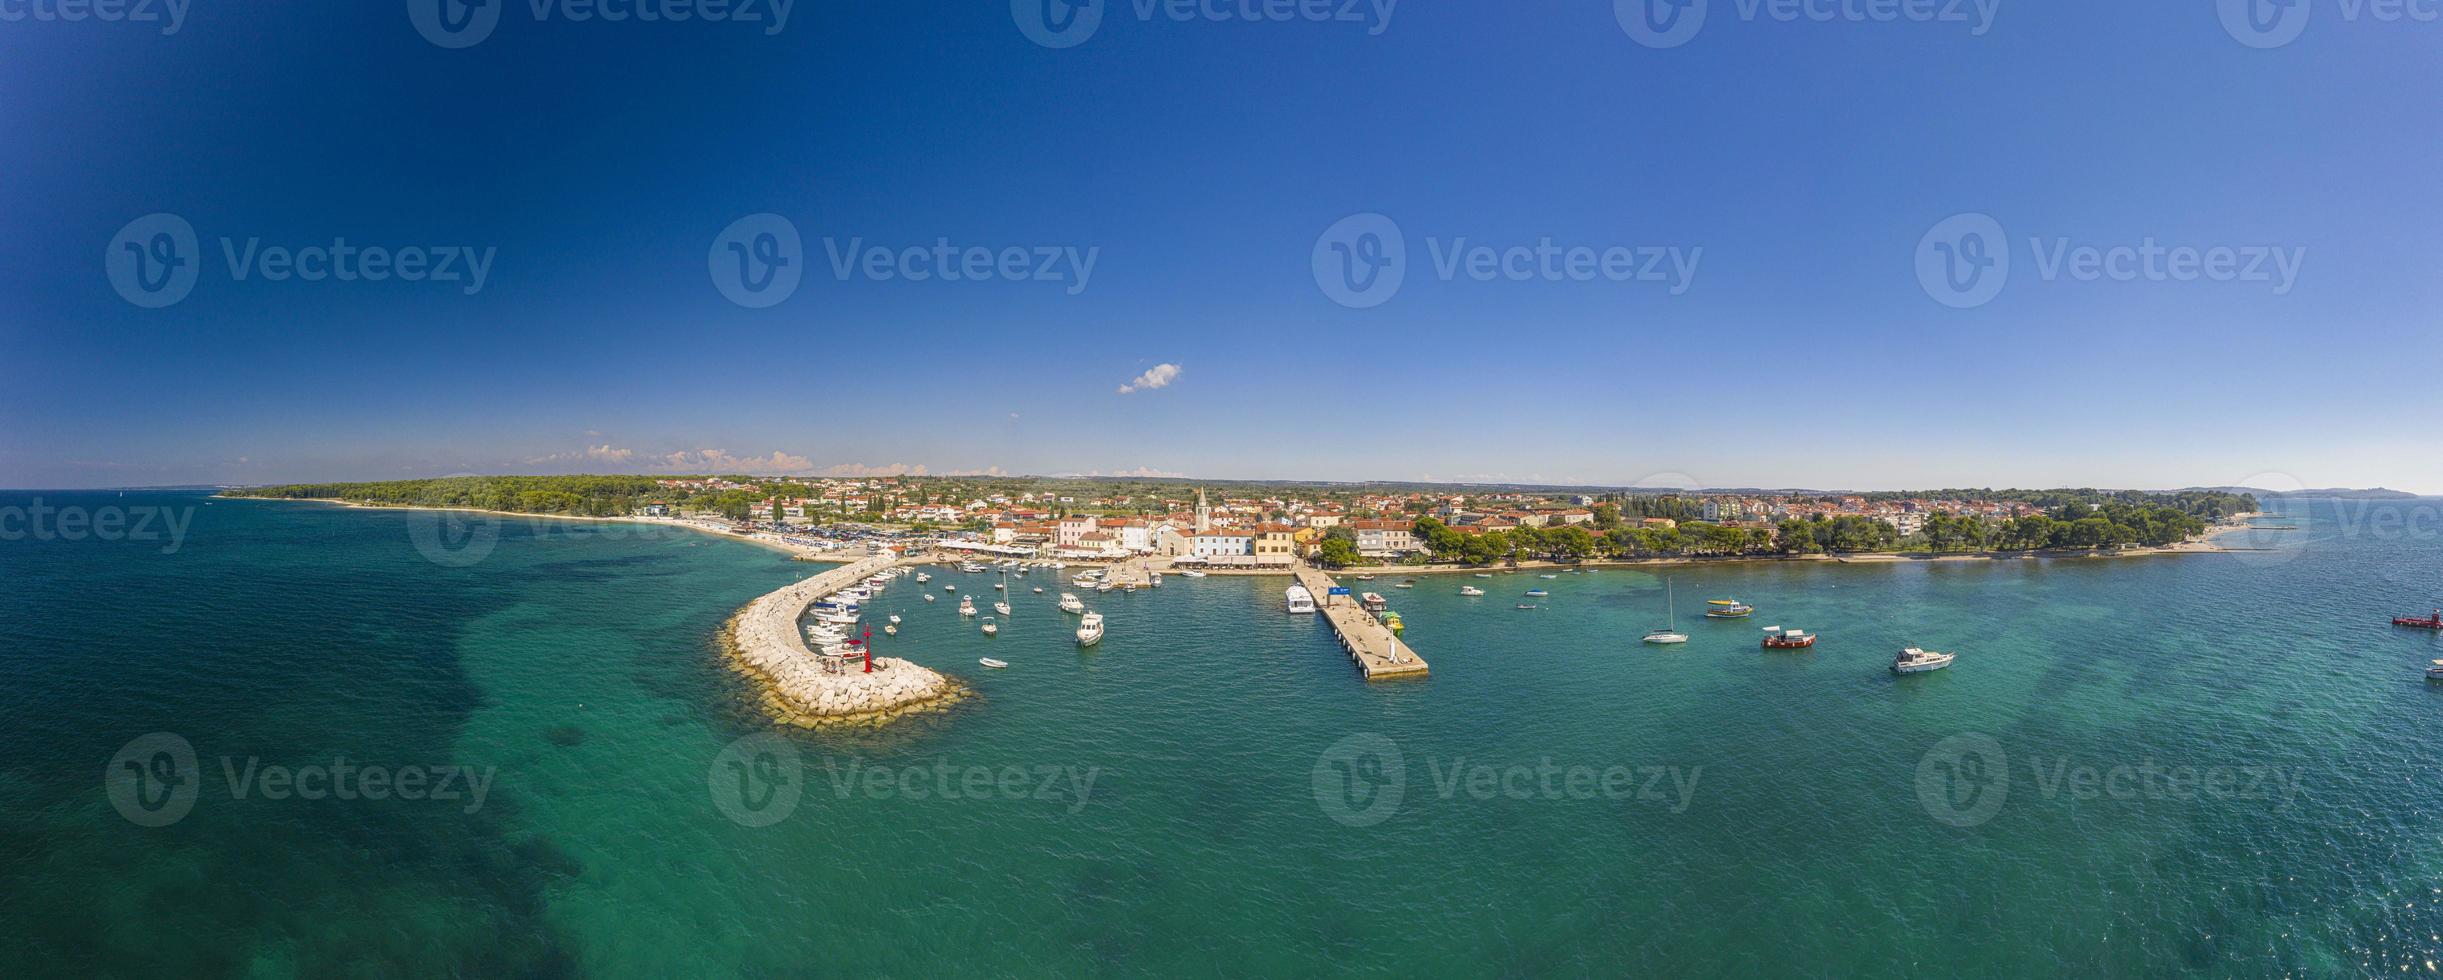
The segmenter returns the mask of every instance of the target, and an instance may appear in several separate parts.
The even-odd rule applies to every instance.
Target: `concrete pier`
[[[1299,565],[1293,570],[1297,581],[1313,593],[1320,613],[1331,624],[1343,647],[1368,680],[1426,676],[1428,664],[1402,641],[1384,624],[1362,608],[1354,595],[1332,595],[1330,590],[1338,585],[1330,575],[1309,566]]]

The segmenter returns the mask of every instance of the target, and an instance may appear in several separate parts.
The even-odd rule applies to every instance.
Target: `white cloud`
[[[530,458],[526,462],[533,464],[571,462],[597,462],[620,463],[625,462],[635,455],[633,450],[615,447],[606,443],[599,446],[588,446],[582,450],[556,453]]]
[[[765,456],[738,457],[716,447],[692,451],[679,451],[666,454],[654,462],[663,469],[694,473],[737,473],[753,475],[803,474],[814,469],[812,461],[806,457],[775,451]]]
[[[1124,395],[1138,391],[1165,388],[1178,378],[1182,372],[1180,364],[1166,363],[1159,364],[1139,375],[1129,383],[1119,387],[1116,392]]]
[[[843,463],[824,468],[820,475],[831,477],[852,478],[877,477],[920,476],[929,475],[926,465],[898,463],[875,465],[856,463]]]

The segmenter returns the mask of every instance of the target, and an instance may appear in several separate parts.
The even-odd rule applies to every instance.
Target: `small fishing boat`
[[[1818,639],[1815,635],[1798,630],[1784,630],[1779,627],[1770,627],[1762,641],[1762,647],[1766,649],[1802,649],[1812,647]]]
[[[1061,612],[1071,614],[1081,614],[1086,611],[1081,599],[1074,594],[1063,592],[1058,603]]]
[[[1106,580],[1096,583],[1095,590],[1099,593],[1106,593],[1114,590],[1118,586],[1114,583]]]
[[[1100,613],[1087,612],[1075,633],[1078,644],[1082,647],[1095,645],[1103,638],[1105,630],[1104,619]]]
[[[1395,637],[1400,636],[1404,631],[1404,622],[1399,614],[1393,611],[1387,611],[1382,614],[1381,620],[1391,631]]]
[[[1752,607],[1734,599],[1707,600],[1710,607],[1704,615],[1708,618],[1723,619],[1748,617],[1756,610]]]
[[[996,590],[1006,590],[1006,583],[995,583],[993,587]]]
[[[1458,594],[1462,596],[1473,597],[1482,596],[1486,594],[1482,589],[1472,586],[1462,586]]]
[[[1908,674],[1928,672],[1948,667],[1956,659],[1956,654],[1931,651],[1911,647],[1903,650],[1898,654],[1891,669],[1896,674]]]
[[[979,658],[979,664],[987,668],[996,669],[1004,669],[1008,667],[1007,663],[1003,661],[991,658]]]
[[[1548,590],[1541,588],[1534,588],[1526,591],[1524,594],[1529,597],[1545,597],[1549,596]]]
[[[1046,590],[1042,587],[1039,586],[1032,589],[1032,594],[1043,594]]]
[[[954,584],[946,584],[942,587],[944,592],[956,592],[958,587]]]

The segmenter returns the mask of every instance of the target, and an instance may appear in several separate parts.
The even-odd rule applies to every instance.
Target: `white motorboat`
[[[921,584],[929,582],[931,578],[930,574],[920,572],[915,575],[915,581]]]
[[[1042,587],[1039,586],[1032,589],[1032,594],[1043,594],[1046,590]]]
[[[957,588],[955,584],[946,584],[942,587],[944,592],[956,592]]]
[[[1479,597],[1486,594],[1484,590],[1473,586],[1462,586],[1459,591],[1459,595],[1469,597]]]
[[[1004,669],[1009,666],[1006,662],[992,658],[979,658],[979,664],[987,668],[996,669]]]
[[[1676,631],[1675,603],[1672,598],[1671,585],[1667,577],[1666,582],[1667,606],[1667,628],[1649,631],[1642,639],[1644,643],[1658,645],[1683,644],[1689,642],[1689,637],[1685,634]]]
[[[1104,617],[1100,613],[1086,612],[1075,633],[1079,646],[1093,646],[1103,638],[1105,631]]]
[[[923,595],[923,600],[928,603],[936,601],[937,597],[932,594],[928,593]]]
[[[901,616],[897,614],[893,614],[888,617],[888,621],[890,624],[897,625],[903,621]]]
[[[884,627],[885,633],[889,635],[896,635],[898,632],[898,626],[895,624],[889,624]]]
[[[1923,673],[1941,669],[1951,665],[1956,658],[1956,654],[1931,651],[1912,647],[1902,650],[1896,657],[1892,667],[1894,674]]]
[[[1085,609],[1080,598],[1074,594],[1063,592],[1059,601],[1059,608],[1061,612],[1071,614],[1083,614]]]
[[[991,616],[984,617],[981,625],[981,629],[984,634],[988,636],[998,635],[999,627]]]
[[[1285,590],[1285,608],[1288,613],[1315,613],[1317,608],[1312,592],[1302,585],[1293,584]]]
[[[2425,675],[2429,681],[2443,681],[2443,658],[2431,662],[2430,666],[2426,668]]]
[[[958,610],[959,615],[964,617],[977,615],[977,611],[973,605],[971,597],[963,597]]]
[[[1095,585],[1095,591],[1106,593],[1114,590],[1117,586],[1113,582],[1107,581],[1101,581]]]
[[[1194,578],[1200,578],[1209,577],[1207,572],[1196,570],[1184,570],[1178,573],[1185,577]]]

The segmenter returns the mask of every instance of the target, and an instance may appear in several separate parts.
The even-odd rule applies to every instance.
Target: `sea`
[[[775,728],[719,653],[718,632],[743,603],[821,568],[758,546],[672,528],[215,498],[200,492],[5,492],[0,511],[0,976],[1387,976],[2316,976],[2434,974],[2443,951],[2443,689],[2422,677],[2443,636],[2389,623],[2443,602],[2442,501],[2281,500],[2224,554],[1960,561],[1736,563],[1344,581],[1389,596],[1430,677],[1366,683],[1317,617],[1284,612],[1285,577],[1168,577],[1160,589],[1085,596],[1110,621],[1106,641],[1080,650],[1049,572],[1010,577],[1001,634],[986,638],[942,586],[988,601],[1000,576],[935,568],[868,603],[880,651],[959,676],[977,695],[947,710],[850,731]],[[1888,665],[1906,645],[1958,653],[1949,670],[1896,678]],[[1818,633],[1810,651],[1762,651],[1768,625]],[[1703,619],[1707,599],[1752,603],[1749,619]],[[1673,648],[1638,642],[1669,619],[1693,640]]]

